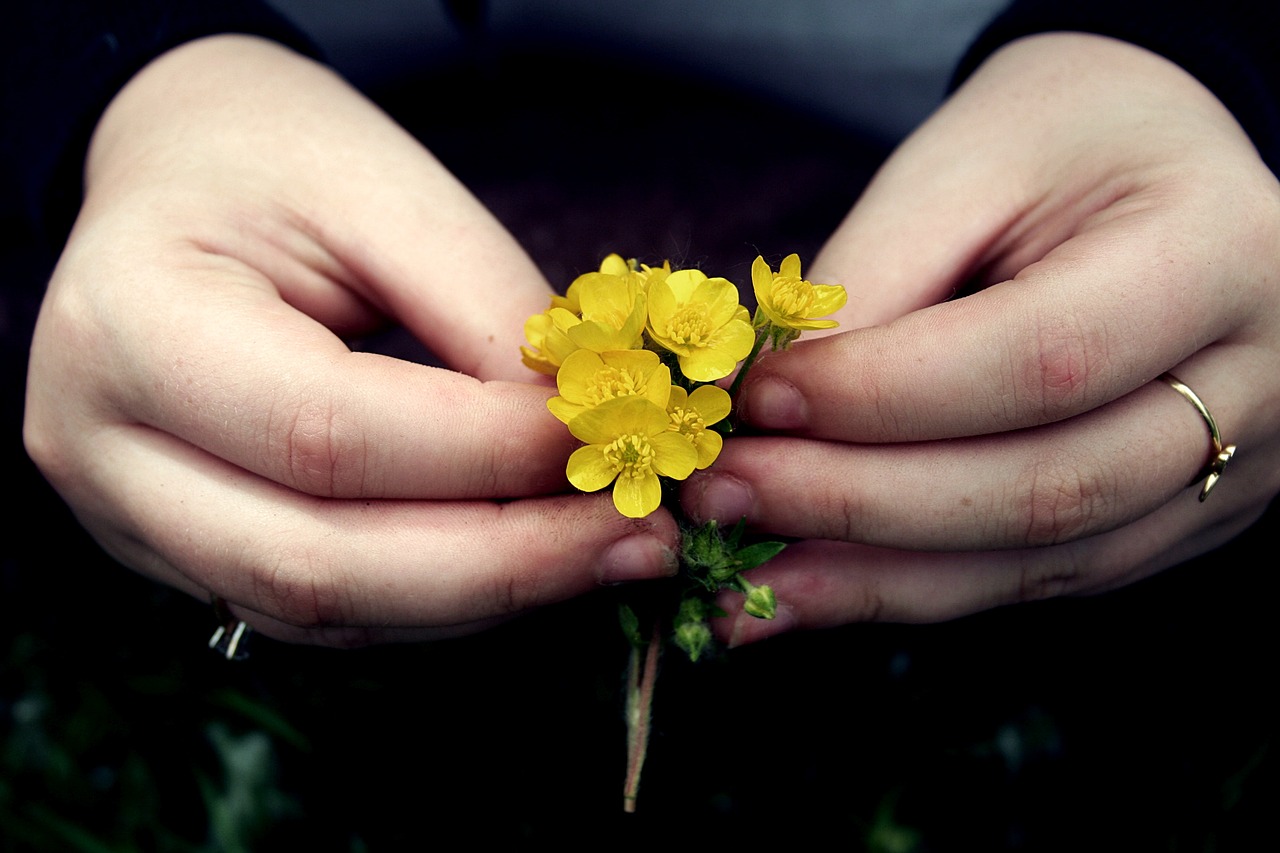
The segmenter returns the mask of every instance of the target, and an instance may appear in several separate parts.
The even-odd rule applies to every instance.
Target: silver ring
[[[245,622],[233,616],[224,600],[214,594],[212,601],[215,613],[221,623],[209,640],[208,647],[225,656],[227,660],[244,660],[249,656],[247,642],[253,628]]]

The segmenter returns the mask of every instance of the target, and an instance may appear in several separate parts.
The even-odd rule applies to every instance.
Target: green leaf
[[[786,543],[773,541],[767,541],[754,544],[741,549],[736,552],[735,556],[739,571],[747,571],[761,565],[778,554],[786,547]]]
[[[743,515],[737,522],[724,541],[729,548],[736,551],[744,533],[746,528],[746,519]]]

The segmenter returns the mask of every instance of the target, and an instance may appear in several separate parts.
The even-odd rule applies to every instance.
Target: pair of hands
[[[676,525],[661,511],[640,522],[619,517],[606,495],[563,495],[563,465],[573,441],[544,408],[552,389],[536,385],[514,354],[526,317],[545,308],[550,287],[504,229],[416,142],[330,72],[269,42],[221,35],[171,50],[137,75],[103,114],[89,153],[84,207],[50,284],[32,346],[25,432],[29,453],[105,549],[126,565],[203,598],[215,593],[258,630],[283,640],[343,645],[452,636],[612,582],[662,577],[675,571]],[[863,619],[934,621],[1020,600],[1120,586],[1225,542],[1254,520],[1280,488],[1280,320],[1273,260],[1280,252],[1280,189],[1228,112],[1185,72],[1137,48],[1097,37],[1059,34],[1018,41],[996,54],[892,157],[805,275],[849,288],[840,332],[760,361],[744,391],[747,420],[777,437],[739,437],[683,493],[692,516],[748,519],[766,531],[803,539],[755,573],[777,590],[781,614],[773,623],[732,615],[719,629],[733,641]],[[1152,378],[1169,369],[1199,392],[1242,457],[1204,505],[1185,487],[1206,459],[1206,426],[1185,399]],[[349,350],[341,340],[389,317],[406,326],[458,373]],[[939,305],[965,285],[977,293]]]

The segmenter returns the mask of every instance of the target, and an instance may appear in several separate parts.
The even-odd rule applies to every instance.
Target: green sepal
[[[775,618],[777,610],[776,597],[771,587],[764,585],[751,587],[747,593],[743,606],[743,611],[754,617],[769,620]]]
[[[707,524],[685,530],[683,535],[682,554],[688,577],[702,585],[710,591],[715,591],[724,577],[734,574],[737,570],[732,549],[721,535],[718,526],[714,521]]]
[[[740,573],[758,567],[782,551],[786,544],[774,541],[756,543],[740,548],[739,544],[745,532],[745,519],[741,519],[726,536],[715,522],[684,530],[682,553],[688,576],[711,592],[727,586],[740,589],[733,579]]]
[[[775,351],[788,349],[792,343],[800,337],[800,330],[779,326],[770,325],[769,330],[769,335],[772,349]]]
[[[708,610],[712,609],[703,601],[695,597],[687,597],[682,600],[673,624],[673,642],[687,654],[691,662],[696,663],[713,641],[713,636],[710,628],[706,621]]]
[[[709,626],[704,623],[683,623],[674,629],[673,640],[678,647],[686,653],[691,663],[696,663],[713,640],[713,636]]]

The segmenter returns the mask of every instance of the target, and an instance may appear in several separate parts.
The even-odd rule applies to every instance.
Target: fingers
[[[1053,33],[1014,41],[989,58],[945,104],[894,151],[809,269],[814,281],[845,283],[851,297],[838,318],[846,329],[887,323],[911,311],[946,299],[974,284],[980,286],[1006,280],[1077,233],[1080,224],[1134,187],[1162,177],[1186,178],[1203,168],[1218,169],[1222,157],[1258,160],[1248,139],[1222,105],[1199,83],[1175,65],[1134,45],[1081,33]]]
[[[795,630],[833,627],[854,622],[928,623],[945,621],[1002,606],[1062,596],[1089,594],[1119,588],[1225,544],[1254,522],[1265,507],[1233,501],[1225,520],[1213,521],[1190,491],[1162,509],[1119,530],[1047,548],[975,552],[934,552],[902,551],[849,543],[809,541],[789,545],[780,555],[748,575],[752,583],[772,586],[778,600],[778,616],[773,620],[761,620],[741,612],[741,595],[724,593],[718,603],[729,615],[714,627],[719,638],[736,647]]]
[[[447,359],[482,376],[530,379],[518,356],[525,318],[545,308],[549,290],[511,239],[457,182],[411,138],[329,72],[274,45],[242,37],[220,37],[186,45],[147,66],[114,101],[95,135],[85,209],[52,281],[33,352],[32,432],[46,448],[62,437],[59,457],[74,455],[84,438],[60,426],[69,404],[90,405],[89,422],[140,423],[159,429],[280,484],[314,495],[427,498],[510,497],[561,490],[571,441],[545,409],[546,389],[477,382],[463,375],[349,351],[332,330],[366,324],[376,309],[397,314]]]
[[[545,308],[550,290],[512,239],[423,148],[332,73],[275,45],[237,35],[191,41],[146,66],[114,100],[96,130],[87,168],[85,205],[47,293],[33,343],[24,436],[33,459],[108,551],[130,566],[202,597],[215,593],[273,637],[342,644],[463,633],[607,582],[671,574],[676,533],[667,514],[636,523],[618,518],[607,498],[554,498],[503,504],[467,500],[562,492],[572,439],[544,407],[551,389],[495,381],[351,351],[336,334],[363,329],[381,313],[402,321],[451,365],[484,378],[529,378],[518,357],[525,318]]]
[[[755,426],[848,441],[914,441],[1007,431],[1045,424],[1094,408],[1130,392],[1204,347],[1226,338],[1256,311],[1256,284],[1225,268],[1208,244],[1192,245],[1191,239],[1174,248],[1156,249],[1174,217],[1136,214],[1079,235],[1009,281],[956,301],[919,310],[886,326],[796,344],[790,351],[760,361],[742,389],[741,416]]]
[[[894,548],[951,551],[1046,546],[1092,536],[1144,517],[1179,494],[1203,468],[1210,454],[1207,426],[1192,405],[1159,380],[1109,405],[1053,425],[971,439],[882,445],[858,445],[779,438],[736,438],[727,442],[715,466],[690,478],[682,494],[683,506],[694,519],[731,523],[744,516],[751,525],[776,535],[850,541]],[[1186,366],[1188,384],[1201,381],[1225,440],[1267,454],[1276,439],[1264,415],[1272,404],[1257,409],[1247,390],[1233,383],[1213,384],[1208,377],[1230,374],[1227,359],[1208,360],[1214,365]],[[1242,477],[1228,485],[1229,468],[1217,490],[1245,491]],[[1206,511],[1212,517],[1227,505],[1216,492]]]
[[[1274,226],[1280,207],[1276,182],[1222,106],[1181,70],[1132,46],[1081,36],[1048,36],[1004,50],[893,155],[810,270],[814,281],[843,282],[850,292],[845,326],[884,325],[799,344],[783,358],[761,360],[743,391],[743,414],[755,426],[848,441],[899,441],[974,435],[1050,423],[1117,399],[1216,341],[1235,342],[1269,301],[1266,264],[1278,252]],[[1105,67],[1131,72],[1123,88],[1105,81]],[[970,284],[988,289],[938,306]]]
[[[465,375],[370,354],[352,353],[327,330],[256,285],[256,279],[186,263],[177,275],[165,275],[172,265],[160,262],[132,276],[103,260],[98,273],[132,283],[132,296],[151,306],[146,312],[123,311],[101,300],[104,289],[63,287],[61,267],[41,318],[33,350],[28,421],[38,460],[53,468],[95,453],[73,411],[93,424],[140,423],[171,434],[243,468],[298,491],[328,497],[509,497],[564,489],[564,465],[573,442],[544,406],[552,390],[510,383],[483,383]],[[216,285],[207,285],[206,271],[217,275]]]
[[[525,318],[546,308],[551,291],[533,263],[488,211],[420,144],[360,94],[328,70],[277,45],[250,37],[230,35],[197,40],[167,53],[142,70],[114,100],[96,130],[86,172],[88,221],[123,211],[130,217],[116,238],[133,247],[158,237],[166,250],[178,241],[259,273],[284,300],[335,329],[355,328],[368,320],[371,307],[396,318],[430,346],[448,365],[481,378],[528,379],[518,353]]]
[[[83,507],[107,506],[117,522],[101,541],[115,556],[151,575],[203,598],[215,592],[256,628],[279,639],[341,645],[390,640],[449,636],[476,630],[503,619],[613,583],[674,574],[678,535],[670,516],[661,512],[641,521],[620,518],[606,497],[558,497],[509,503],[328,500],[304,497],[231,466],[142,426],[100,431],[101,460],[90,476],[79,481],[76,504]],[[98,530],[91,513],[81,519]]]

